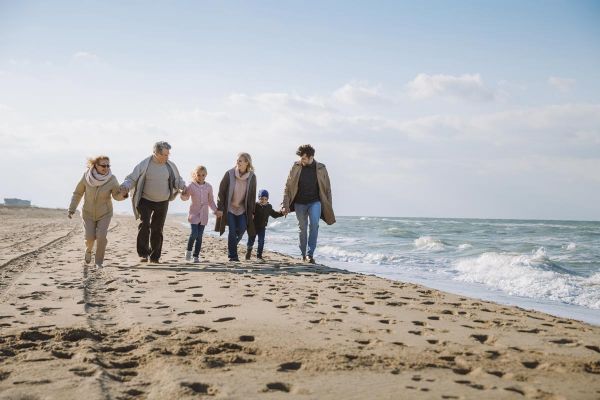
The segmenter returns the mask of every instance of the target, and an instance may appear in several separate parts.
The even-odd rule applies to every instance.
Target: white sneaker
[[[200,263],[200,258],[198,257],[194,257],[193,259],[193,263]]]
[[[101,263],[95,263],[95,266],[100,269],[104,268],[103,267],[103,264]]]
[[[91,251],[87,251],[86,249],[84,259],[86,264],[89,264],[91,261],[92,254]]]
[[[192,252],[190,251],[186,251],[185,254],[185,259],[186,261],[190,261],[192,258]]]

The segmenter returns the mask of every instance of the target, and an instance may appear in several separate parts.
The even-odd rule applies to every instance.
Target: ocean
[[[338,217],[336,225],[328,226],[321,221],[315,258],[318,263],[355,272],[371,274],[394,280],[417,283],[449,292],[545,312],[553,315],[572,318],[600,325],[600,222],[568,221],[420,218],[364,217]],[[267,230],[266,249],[299,257],[297,226],[296,216],[292,214],[285,218],[271,219]]]

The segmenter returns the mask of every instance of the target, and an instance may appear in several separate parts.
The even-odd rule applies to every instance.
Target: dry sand
[[[600,399],[600,328],[581,322],[450,294],[419,286],[318,266],[310,266],[283,255],[267,253],[268,262],[227,263],[225,241],[205,236],[201,265],[187,264],[182,257],[188,231],[176,221],[166,222],[163,265],[139,264],[135,251],[136,223],[132,217],[114,217],[109,236],[106,267],[100,270],[83,264],[83,236],[79,219],[67,220],[65,210],[0,208],[0,399],[167,399],[200,398],[394,399],[405,398],[444,399]]]

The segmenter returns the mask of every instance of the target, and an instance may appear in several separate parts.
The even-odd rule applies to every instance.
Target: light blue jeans
[[[321,201],[316,201],[308,204],[302,204],[296,203],[294,204],[296,216],[298,221],[299,233],[299,247],[303,257],[307,255],[312,257],[316,248],[318,235],[319,221],[321,214]],[[308,226],[308,254],[307,251],[307,224]]]

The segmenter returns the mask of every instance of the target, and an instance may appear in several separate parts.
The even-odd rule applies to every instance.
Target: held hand
[[[128,197],[128,192],[129,192],[127,188],[125,186],[121,185],[119,191],[120,189],[120,194],[125,197]]]
[[[219,218],[223,216],[223,212],[219,210],[217,210],[215,214],[216,214],[217,218],[218,216]]]
[[[284,207],[283,206],[280,210],[280,213],[284,215],[284,216],[288,216],[286,215],[290,212]]]
[[[68,214],[68,218],[71,219],[72,219],[72,217],[74,213],[69,211]]]

